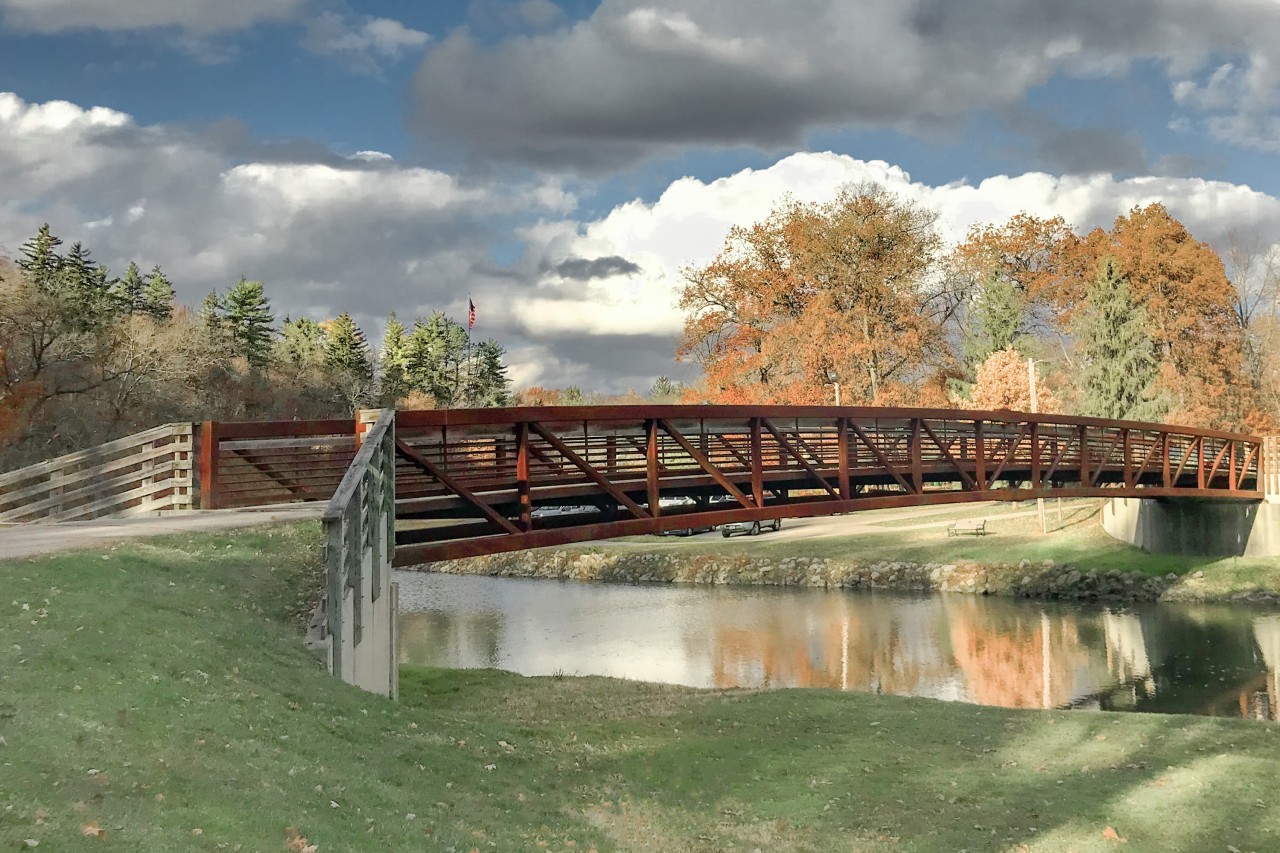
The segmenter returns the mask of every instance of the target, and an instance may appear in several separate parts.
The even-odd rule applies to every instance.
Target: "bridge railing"
[[[686,527],[695,512],[700,524],[843,512],[867,507],[1045,496],[1169,496],[1259,499],[1261,439],[1246,435],[1153,424],[1023,413],[883,408],[668,406],[664,407],[568,407],[400,412],[397,417],[398,487],[402,524],[397,559],[399,564]],[[554,517],[538,509],[559,505],[578,507],[577,518]],[[692,499],[692,506],[671,506],[671,498]]]
[[[363,441],[322,515],[326,584],[321,637],[328,670],[351,684],[394,698],[398,692],[397,584],[392,583],[391,561],[395,538],[395,411],[385,410],[363,437]]]

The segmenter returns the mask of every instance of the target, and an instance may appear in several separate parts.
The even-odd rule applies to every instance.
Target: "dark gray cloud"
[[[1091,174],[1104,173],[1122,176],[1140,175],[1148,172],[1148,161],[1142,141],[1136,133],[1122,132],[1101,128],[1071,128],[1061,130],[1040,140],[1038,148],[1039,158],[1044,168],[1059,174]]]
[[[414,126],[425,138],[459,144],[477,158],[585,172],[621,168],[647,157],[678,153],[688,146],[723,147],[747,145],[769,150],[795,145],[817,128],[881,126],[912,129],[956,123],[976,108],[1000,108],[1021,102],[1028,90],[1057,74],[1118,74],[1138,59],[1163,63],[1173,80],[1200,72],[1203,59],[1220,51],[1248,57],[1253,66],[1280,65],[1280,7],[1262,8],[1249,0],[1223,0],[1207,15],[1202,3],[1189,0],[1063,0],[1051,3],[1011,3],[1006,0],[869,0],[859,3],[818,0],[797,7],[765,0],[604,0],[590,18],[546,33],[482,42],[459,30],[428,51],[413,83]],[[1114,163],[1132,166],[1134,153],[1114,146],[1103,153]],[[1046,154],[1069,161],[1067,140]]]
[[[641,267],[628,259],[618,256],[608,256],[591,259],[581,258],[570,258],[555,265],[551,271],[562,277],[576,281],[586,281],[617,276],[628,276],[641,273]]]

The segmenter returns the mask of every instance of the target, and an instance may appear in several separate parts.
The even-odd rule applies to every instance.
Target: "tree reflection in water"
[[[967,595],[920,596],[786,589],[631,586],[437,576],[427,581],[406,581],[430,584],[430,612],[402,615],[402,661],[448,666],[495,666],[529,674],[564,672],[619,675],[718,688],[809,687],[921,696],[1019,708],[1065,707],[1241,716],[1274,720],[1280,707],[1275,669],[1280,662],[1280,617],[1232,606],[1086,606]]]

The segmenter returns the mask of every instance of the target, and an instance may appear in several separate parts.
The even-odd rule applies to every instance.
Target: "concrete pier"
[[[1103,510],[1103,527],[1110,536],[1156,554],[1181,554],[1211,556],[1271,557],[1280,555],[1280,503],[1167,498],[1153,499],[1115,498],[1105,502]]]

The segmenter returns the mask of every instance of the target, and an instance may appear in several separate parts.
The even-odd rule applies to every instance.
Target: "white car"
[[[781,530],[781,519],[775,519],[769,522],[745,522],[734,522],[721,525],[720,530],[723,537],[728,538],[735,533],[744,533],[748,535],[757,535],[764,529],[775,531]]]

